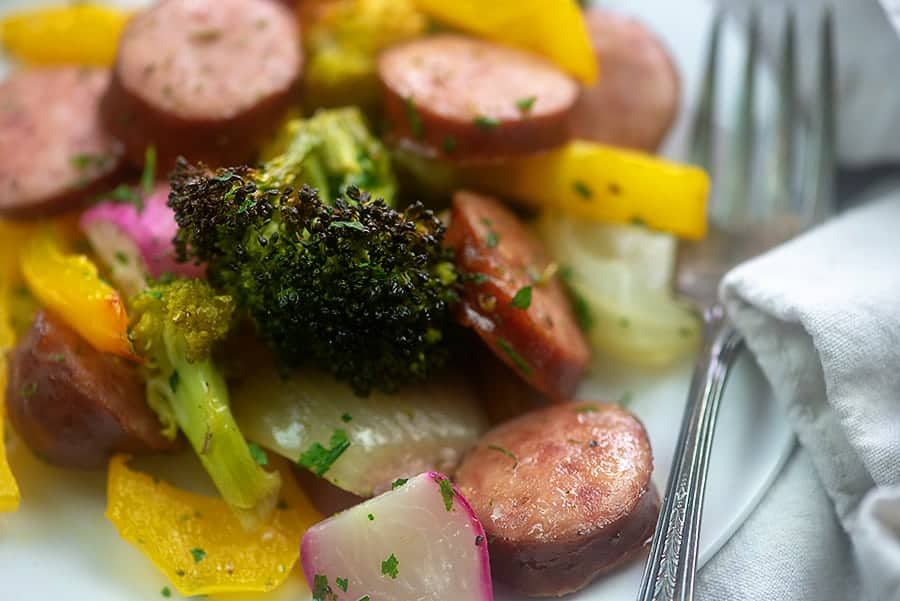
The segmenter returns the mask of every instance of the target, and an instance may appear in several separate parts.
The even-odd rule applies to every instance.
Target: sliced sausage
[[[593,8],[585,12],[587,25],[601,70],[601,77],[597,84],[583,91],[572,116],[572,137],[653,152],[657,149],[677,117],[680,97],[680,80],[673,59],[659,38],[638,21],[603,9]]]
[[[385,94],[385,110],[392,136],[403,144],[428,155],[470,162],[489,160],[524,154],[559,146],[568,139],[567,120],[580,90],[575,82],[543,58],[523,51],[459,35],[445,34],[416,40],[388,49],[379,57],[378,70]]]
[[[178,155],[215,165],[246,163],[252,159],[261,141],[273,131],[292,103],[303,64],[298,27],[291,12],[281,4],[267,0],[164,0],[134,17],[124,30],[113,72],[113,81],[103,101],[103,118],[108,128],[124,142],[129,160],[140,165],[149,146],[155,146],[160,165],[170,167]]]
[[[141,453],[169,450],[176,445],[161,434],[161,424],[145,401],[145,388],[135,368],[115,357],[96,351],[57,318],[42,312],[37,316],[29,332],[11,353],[9,359],[9,378],[6,394],[9,419],[16,432],[35,453],[48,462],[67,467],[82,468],[102,468],[114,452]]]
[[[559,596],[577,591],[599,576],[638,554],[650,540],[659,510],[659,496],[651,481],[652,451],[644,428],[637,418],[618,406],[601,403],[564,403],[522,416],[489,432],[466,458],[457,473],[456,482],[483,525],[489,539],[493,577],[528,596]]]
[[[513,213],[494,198],[460,190],[453,197],[451,220],[446,237],[447,244],[454,248],[457,266],[465,273],[462,301],[458,306],[458,318],[462,324],[475,330],[499,357],[536,388],[554,399],[566,400],[572,397],[589,361],[589,347],[579,328],[558,277],[554,273],[540,242]]]
[[[99,100],[108,84],[110,73],[104,69],[65,68],[25,69],[17,71],[0,84],[0,216],[10,218],[29,218],[65,211],[108,186],[119,172],[122,164],[122,149],[119,143],[101,128],[98,110]]]

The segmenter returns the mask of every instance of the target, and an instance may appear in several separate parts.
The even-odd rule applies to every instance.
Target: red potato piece
[[[494,198],[460,190],[454,195],[451,218],[446,237],[447,244],[455,250],[456,263],[467,275],[458,314],[459,322],[476,331],[501,360],[505,362],[534,387],[554,399],[563,400],[571,398],[587,367],[590,356],[588,344],[577,323],[558,277],[545,272],[550,264],[539,241],[513,213]],[[515,295],[530,286],[531,300],[527,307],[513,306]]]
[[[37,455],[50,463],[72,468],[102,468],[114,452],[143,453],[171,450],[177,444],[161,435],[161,425],[153,411],[146,405],[144,385],[134,367],[113,356],[97,352],[58,319],[42,312],[37,315],[30,331],[10,354],[8,385],[6,395],[9,419],[16,432]]]
[[[384,91],[386,116],[390,124],[392,137],[423,154],[467,162],[495,160],[561,146],[569,138],[567,120],[578,95],[578,84],[544,59],[527,52],[456,34],[444,34],[415,40],[386,50],[379,58],[378,70]]]
[[[267,0],[164,0],[134,17],[124,30],[113,72],[113,81],[101,105],[105,124],[125,145],[127,156],[134,164],[142,164],[147,146],[156,146],[159,164],[168,169],[179,155],[213,165],[242,164],[252,160],[261,142],[275,130],[293,101],[303,64],[299,29],[293,14],[281,4]]]
[[[637,417],[615,405],[601,403],[565,403],[519,417],[490,431],[466,458],[457,473],[456,481],[489,535],[493,576],[528,596],[559,596],[580,590],[597,577],[636,556],[650,540],[659,511],[659,496],[651,480],[653,458],[646,432]]]
[[[598,8],[585,11],[586,22],[601,69],[601,76],[598,83],[583,92],[571,117],[572,137],[652,152],[658,148],[677,117],[680,99],[680,79],[673,59],[660,39],[637,20]]]
[[[66,67],[18,70],[0,84],[0,217],[17,219],[39,217],[71,209],[112,183],[122,169],[122,146],[101,128],[97,105],[109,81],[108,70]]]

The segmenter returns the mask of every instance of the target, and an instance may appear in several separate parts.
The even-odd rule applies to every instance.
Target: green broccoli
[[[411,381],[421,380],[445,362],[447,352],[443,340],[450,321],[449,306],[457,299],[456,276],[450,251],[442,247],[445,226],[418,202],[400,213],[352,185],[347,188],[345,196],[327,204],[313,188],[272,188],[270,174],[245,167],[213,172],[179,161],[171,179],[170,203],[179,227],[175,242],[180,259],[207,262],[210,281],[230,295],[254,318],[258,331],[285,366],[312,365],[328,370],[364,395],[374,388],[390,392]]]
[[[393,206],[396,184],[389,153],[377,138],[371,135],[359,110],[355,108],[320,110],[310,119],[292,119],[283,127],[276,139],[262,154],[266,162],[256,173],[255,183],[262,189],[274,189],[287,187],[298,188],[305,183],[318,190],[322,199],[328,202],[343,194],[348,186],[355,185]]]
[[[183,431],[224,499],[247,525],[265,518],[274,506],[280,486],[279,474],[266,472],[257,464],[230,411],[228,390],[222,374],[211,358],[212,347],[228,333],[235,307],[231,297],[217,295],[207,283],[199,280],[176,280],[152,285],[132,300],[130,336],[138,353],[145,359],[148,404],[158,412],[170,436],[174,436],[179,428]]]

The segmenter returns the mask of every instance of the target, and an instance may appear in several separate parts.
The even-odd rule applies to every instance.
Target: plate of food
[[[4,348],[5,436],[0,459],[0,553],[5,595],[18,600],[194,598],[246,601],[516,601],[539,596],[594,601],[634,597],[670,467],[703,322],[672,290],[679,242],[704,236],[711,185],[704,171],[683,163],[686,128],[696,101],[710,5],[702,0],[609,2],[585,10],[573,2],[441,2],[430,0],[165,0],[62,5],[12,1],[0,6],[0,231],[0,344]],[[726,543],[768,488],[793,446],[792,434],[761,373],[748,354],[737,361],[724,399],[713,453],[701,542],[701,565]],[[737,71],[744,39],[725,28],[724,80]]]

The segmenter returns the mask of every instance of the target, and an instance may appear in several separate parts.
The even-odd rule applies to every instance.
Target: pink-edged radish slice
[[[371,601],[492,601],[493,593],[487,544],[483,528],[468,503],[447,477],[435,472],[428,472],[415,477],[383,494],[313,526],[304,535],[301,547],[301,560],[304,573],[316,601],[357,601],[367,598]]]

